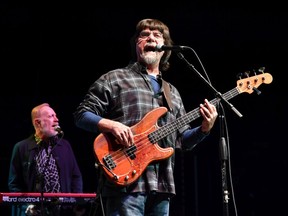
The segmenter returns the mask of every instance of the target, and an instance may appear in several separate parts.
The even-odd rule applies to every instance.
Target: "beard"
[[[145,54],[141,56],[142,62],[144,62],[146,64],[153,64],[158,63],[159,59],[158,61],[158,57],[153,53],[153,54],[148,53],[150,54]]]

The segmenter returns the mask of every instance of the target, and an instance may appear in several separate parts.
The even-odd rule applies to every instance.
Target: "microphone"
[[[160,44],[156,45],[154,49],[156,50],[154,51],[161,52],[166,50],[179,51],[190,49],[190,48],[186,46],[172,45],[174,46],[162,45],[158,45]]]
[[[54,127],[55,131],[59,132],[57,133],[63,136],[64,134],[64,133],[59,125]]]

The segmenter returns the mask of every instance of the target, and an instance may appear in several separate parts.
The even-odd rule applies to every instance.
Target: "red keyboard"
[[[5,193],[0,193],[0,204],[12,204],[31,203],[50,202],[54,202],[57,204],[67,204],[84,203],[92,201],[96,198],[96,193],[42,193],[44,194],[38,193],[26,193],[4,192]]]

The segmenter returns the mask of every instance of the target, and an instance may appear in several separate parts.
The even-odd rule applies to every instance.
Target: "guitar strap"
[[[170,90],[170,86],[166,81],[161,78],[162,82],[162,84],[164,92],[164,96],[168,105],[169,111],[172,111],[172,106],[173,108],[172,104]]]

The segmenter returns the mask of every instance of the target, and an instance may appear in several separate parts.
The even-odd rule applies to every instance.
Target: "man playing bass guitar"
[[[135,35],[131,38],[132,54],[132,60],[126,67],[116,69],[104,74],[91,85],[83,100],[76,109],[74,116],[76,126],[85,130],[97,133],[103,133],[94,141],[94,148],[97,161],[104,172],[103,184],[97,193],[104,197],[105,215],[162,215],[169,215],[169,199],[176,194],[173,174],[174,164],[174,149],[178,147],[184,150],[190,150],[207,136],[212,128],[218,115],[216,107],[205,99],[203,104],[200,104],[199,112],[203,119],[202,124],[192,129],[188,123],[178,128],[176,124],[170,128],[165,126],[186,114],[181,97],[177,89],[171,84],[162,79],[162,73],[168,70],[170,65],[168,61],[172,50],[155,50],[156,45],[172,46],[173,42],[170,36],[169,28],[162,22],[156,19],[144,19],[137,22]],[[161,133],[152,133],[158,126],[168,130],[161,130]]]

